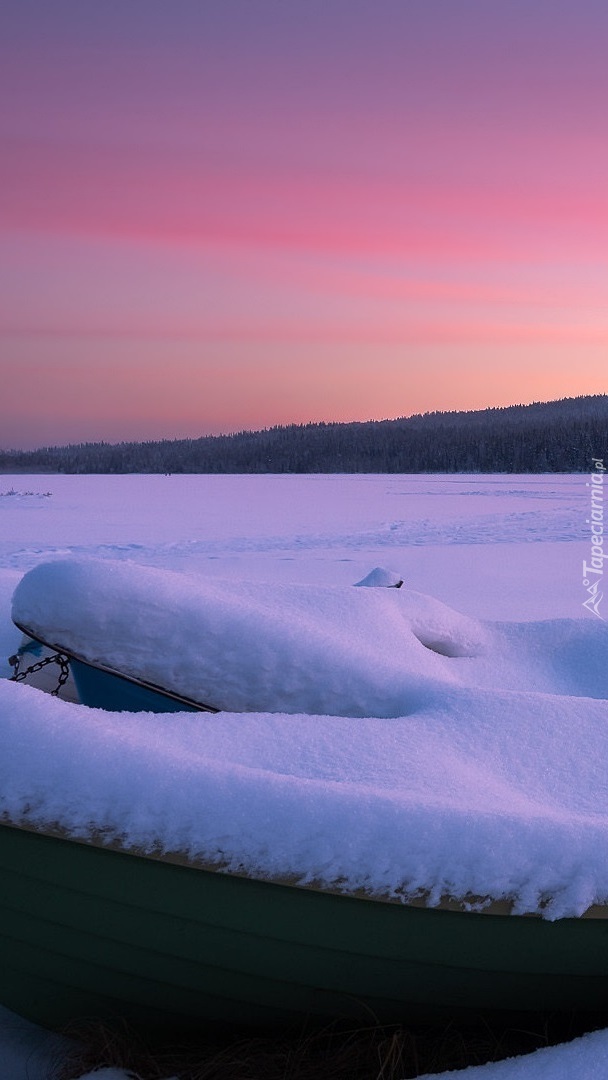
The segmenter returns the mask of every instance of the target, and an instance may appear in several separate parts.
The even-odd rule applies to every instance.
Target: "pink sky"
[[[89,0],[4,0],[0,10],[0,227],[3,257],[0,268],[0,446],[16,448],[77,441],[178,437],[301,421],[381,418],[437,409],[472,408],[608,391],[608,8],[602,0],[458,0],[205,0],[132,0],[127,4]]]

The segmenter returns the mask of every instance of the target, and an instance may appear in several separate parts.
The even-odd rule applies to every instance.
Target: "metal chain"
[[[16,654],[8,658],[8,662],[14,670],[14,672],[9,681],[23,681],[30,675],[35,673],[50,664],[57,663],[60,668],[57,687],[51,692],[51,696],[58,696],[59,692],[69,677],[69,657],[59,652],[30,665],[27,669],[20,671],[21,655]]]

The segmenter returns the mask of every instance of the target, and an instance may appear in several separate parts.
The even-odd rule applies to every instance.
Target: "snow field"
[[[163,846],[272,876],[289,872],[330,882],[336,874],[373,892],[417,892],[511,896],[517,910],[538,910],[551,919],[575,913],[608,895],[606,844],[606,626],[582,608],[581,565],[587,551],[585,477],[50,477],[4,478],[15,494],[0,501],[0,644],[6,656],[21,638],[9,620],[11,596],[26,570],[38,568],[31,595],[21,586],[21,601],[34,605],[44,576],[73,574],[74,596],[65,610],[74,615],[78,573],[90,573],[92,614],[70,629],[90,639],[93,625],[116,612],[115,603],[100,604],[100,566],[116,575],[117,591],[136,580],[133,613],[151,590],[147,567],[161,572],[153,587],[180,599],[173,571],[185,590],[180,600],[192,617],[203,592],[214,616],[221,612],[228,640],[246,608],[251,636],[240,640],[241,675],[232,690],[244,693],[252,644],[272,659],[275,647],[300,646],[298,685],[290,674],[277,698],[249,713],[242,699],[220,714],[131,715],[92,712],[48,697],[22,685],[0,682],[3,794],[8,812],[40,822],[60,819],[75,835],[86,835],[96,821],[144,848],[160,835]],[[459,1074],[507,1080],[606,1076],[606,1032],[597,1032],[566,1046]],[[45,1077],[45,1035],[3,1012],[0,1033],[0,1078]],[[377,566],[405,581],[403,589],[351,588]],[[318,680],[309,677],[311,659],[333,678],[337,652],[341,676],[325,682],[324,716],[313,698]],[[389,680],[393,696],[382,717],[367,707]],[[179,639],[180,678],[190,677],[188,634]],[[341,593],[338,621],[353,620],[352,637],[331,625]],[[136,806],[127,788],[143,784],[149,795]],[[253,634],[262,612],[275,637]],[[41,615],[56,622],[62,592]],[[133,634],[117,655],[133,658]],[[137,630],[156,628],[147,611]],[[299,632],[288,634],[296,610]],[[137,660],[149,662],[147,645]]]

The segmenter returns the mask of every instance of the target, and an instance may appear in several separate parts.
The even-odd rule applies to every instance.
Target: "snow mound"
[[[356,586],[369,587],[387,587],[400,588],[404,583],[401,576],[393,571],[380,567],[376,567],[360,581],[356,583]]]
[[[452,657],[471,657],[482,651],[488,635],[481,623],[458,613],[430,597],[404,589],[360,589],[347,586],[283,585],[201,579],[127,563],[107,560],[65,559],[41,564],[24,576],[13,596],[13,620],[49,644],[65,648],[86,659],[163,686],[179,694],[224,710],[298,712],[332,715],[390,717],[410,713],[439,684],[458,682],[459,674]]]

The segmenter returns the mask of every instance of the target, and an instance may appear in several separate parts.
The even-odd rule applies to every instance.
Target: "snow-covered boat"
[[[355,716],[402,716],[430,679],[446,681],[445,657],[474,657],[483,646],[479,624],[425,596],[398,589],[279,585],[252,582],[206,581],[126,563],[67,558],[38,566],[23,577],[13,599],[13,620],[26,636],[69,658],[81,700],[88,705],[112,709],[265,711]],[[372,584],[385,579],[377,571],[370,576]]]
[[[428,598],[402,590],[297,588],[201,582],[140,567],[68,560],[40,566],[23,578],[15,593],[13,617],[23,630],[71,658],[83,699],[118,711],[104,713],[5,683],[0,685],[6,760],[1,764],[0,873],[0,1002],[51,1028],[91,1015],[186,1030],[221,1023],[261,1026],[337,1018],[387,1022],[465,1010],[558,1011],[603,1010],[608,992],[608,923],[607,830],[593,793],[598,768],[587,766],[589,745],[608,756],[605,700],[589,698],[582,716],[579,697],[469,688],[484,676],[486,628]],[[569,759],[587,770],[570,783],[556,745],[556,724],[569,723]],[[509,678],[503,639],[500,674]],[[97,697],[106,676],[109,697]]]

